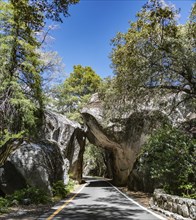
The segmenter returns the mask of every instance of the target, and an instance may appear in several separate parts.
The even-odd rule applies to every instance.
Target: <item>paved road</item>
[[[81,191],[81,192],[77,194],[73,200],[72,199],[68,202],[64,201],[62,203],[55,207],[48,213],[42,216],[39,220],[47,219],[48,220],[80,220],[123,220],[127,219],[136,220],[152,220],[165,219],[154,215],[150,213],[146,210],[134,203],[128,199],[116,189],[106,181],[95,179],[87,179],[87,184]],[[59,208],[64,204],[65,207],[59,212]],[[58,214],[51,216],[57,209]]]

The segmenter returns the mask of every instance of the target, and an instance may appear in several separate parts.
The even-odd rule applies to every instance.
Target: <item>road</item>
[[[41,220],[100,220],[123,220],[127,219],[136,220],[159,220],[164,218],[148,211],[124,195],[109,183],[103,180],[97,179],[92,179],[87,179],[87,184],[83,187],[79,193],[72,195],[73,197],[63,201],[56,206],[43,216],[38,219]]]

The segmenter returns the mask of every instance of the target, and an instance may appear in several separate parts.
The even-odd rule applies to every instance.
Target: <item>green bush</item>
[[[195,198],[196,194],[196,176],[195,178],[196,168],[195,164],[196,162],[196,140],[185,134],[181,131],[175,128],[170,127],[166,127],[155,132],[144,146],[141,156],[142,165],[144,170],[147,168],[149,169],[151,178],[154,179],[154,182],[158,183],[159,187],[163,187],[168,193],[175,194],[182,196]]]
[[[9,205],[9,201],[7,199],[0,197],[0,213],[3,213],[7,211]]]
[[[24,189],[16,191],[11,195],[6,196],[6,200],[7,199],[11,202],[15,200],[19,202],[19,204],[23,204],[25,199],[28,199],[30,204],[45,204],[49,202],[50,202],[50,198],[46,193],[41,190],[34,187],[29,187]]]
[[[61,198],[65,198],[68,193],[68,190],[67,192],[66,187],[63,181],[61,180],[59,181],[57,181],[57,182],[53,184],[53,189],[52,189],[54,197],[55,196],[57,196]]]
[[[67,191],[70,192],[74,189],[75,184],[74,180],[70,179],[69,180],[69,181],[67,185],[66,186]]]
[[[74,188],[74,181],[70,179],[67,185],[66,186],[62,180],[60,180],[53,184],[53,195],[57,197],[60,197],[60,199],[65,198],[70,191]]]

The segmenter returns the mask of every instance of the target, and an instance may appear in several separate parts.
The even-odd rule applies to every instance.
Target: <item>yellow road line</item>
[[[67,201],[60,207],[51,215],[45,220],[52,220],[61,210],[62,212],[62,208],[63,209],[77,196],[83,189],[87,184],[84,184],[81,189],[77,192],[76,192],[74,196],[72,197]]]

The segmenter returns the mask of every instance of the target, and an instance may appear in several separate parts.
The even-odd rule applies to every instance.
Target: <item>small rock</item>
[[[173,213],[177,213],[177,205],[178,204],[174,203],[172,205],[172,211]]]
[[[182,207],[182,216],[187,217],[189,217],[189,212],[188,208],[186,204],[183,204]]]
[[[30,205],[31,203],[31,199],[30,198],[26,198],[22,200],[22,204],[25,205]]]
[[[165,208],[166,210],[171,211],[172,209],[172,203],[171,202],[167,202]]]
[[[155,205],[154,202],[153,198],[151,197],[149,201],[149,206],[152,207]]]
[[[155,189],[154,192],[154,194],[165,194],[165,191],[162,189]]]
[[[13,200],[11,203],[11,205],[16,206],[20,205],[19,204],[18,200],[14,199],[16,200]]]
[[[182,207],[179,203],[177,206],[177,213],[180,215],[182,215]]]
[[[191,206],[190,209],[190,215],[191,219],[196,220],[196,206]]]

